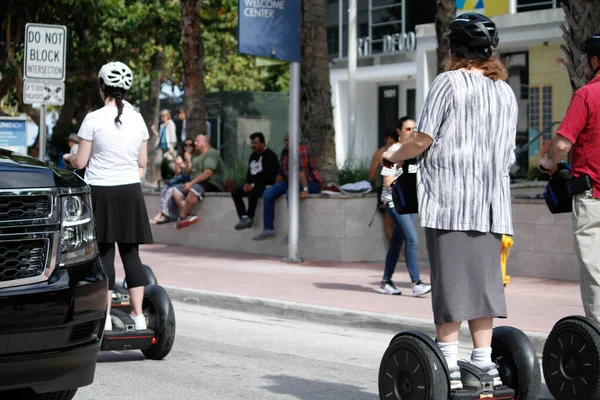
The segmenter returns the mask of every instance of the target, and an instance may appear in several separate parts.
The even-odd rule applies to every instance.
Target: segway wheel
[[[494,327],[492,341],[492,359],[499,366],[498,371],[503,384],[509,387],[515,391],[515,400],[538,400],[541,389],[541,374],[539,362],[536,353],[535,349],[527,336],[521,330],[508,326]]]
[[[569,399],[600,399],[600,332],[598,327],[592,322],[583,317],[571,316],[557,322],[550,333],[543,350],[543,367],[545,380],[549,390],[553,397],[558,400]]]
[[[379,396],[381,400],[403,399],[420,400],[430,400],[447,399],[449,391],[449,383],[446,365],[433,350],[431,344],[437,346],[431,339],[422,334],[418,336],[405,332],[393,339],[383,356],[379,371]]]
[[[142,350],[141,351],[147,358],[155,360],[161,360],[169,354],[174,344],[176,327],[175,315],[172,303],[164,288],[157,285],[145,286],[143,304],[143,312],[147,318],[148,328],[154,330],[156,339],[151,348]]]
[[[158,282],[156,277],[151,268],[147,265],[144,264],[142,265],[143,269],[143,273],[145,280],[145,286],[154,285],[158,285]],[[125,280],[123,283],[123,288],[128,289],[127,283]]]

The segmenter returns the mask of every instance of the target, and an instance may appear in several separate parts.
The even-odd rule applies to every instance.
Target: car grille
[[[49,241],[46,239],[35,239],[37,240],[8,241],[0,242],[0,282],[4,282],[9,281],[34,277],[41,275],[44,271],[46,264],[46,259],[48,252],[48,245]]]
[[[49,216],[51,212],[51,196],[40,195],[38,196],[0,196],[0,221],[8,221],[30,219],[41,218],[45,218]]]

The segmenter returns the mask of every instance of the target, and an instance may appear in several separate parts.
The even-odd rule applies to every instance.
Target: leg
[[[384,214],[384,225],[386,236],[388,242],[391,241],[392,236],[394,229],[394,223],[391,217],[388,215],[387,210]]]
[[[265,186],[255,186],[248,194],[248,207],[247,216],[252,219],[253,219],[255,215],[255,211],[257,206],[258,200],[263,194],[265,190]]]
[[[492,377],[494,386],[499,386],[503,384],[499,374],[496,364],[491,360],[492,350],[491,346],[493,331],[493,317],[484,317],[471,320],[469,322],[469,327],[473,341],[474,349],[472,353],[470,362],[486,372]]]
[[[489,317],[485,317],[483,318],[479,318],[469,321],[469,327],[473,341],[473,345],[475,349],[480,348],[484,348],[491,347],[493,328],[493,318]],[[491,364],[491,358],[490,361]]]
[[[180,209],[180,217],[183,218],[187,217],[190,213],[198,201],[198,196],[191,191],[190,191],[185,198],[184,207]]]
[[[110,313],[112,301],[112,294],[114,289],[115,283],[115,271],[114,264],[115,252],[115,248],[114,243],[98,243],[100,256],[100,260],[104,270],[109,280],[108,293],[107,310],[107,322],[105,325],[105,329],[107,328],[112,329],[112,323],[108,321],[110,321]]]
[[[145,282],[142,264],[139,255],[137,244],[119,243],[118,245],[121,258],[124,266],[126,279],[127,282],[132,304],[132,315],[136,316],[142,314],[142,306]]]
[[[287,193],[288,187],[288,182],[287,181],[283,182],[279,182],[266,189],[264,192],[263,197],[264,210],[263,215],[263,230],[274,230],[274,222],[275,200],[283,195]]]
[[[243,187],[239,187],[235,188],[231,193],[232,198],[234,202],[239,219],[246,215],[246,208],[243,199],[243,197],[247,196],[250,197],[248,193],[244,192]]]
[[[448,322],[441,324],[435,324],[435,330],[437,335],[438,345],[439,346],[451,372],[455,376],[451,376],[452,385],[458,389],[463,386],[460,383],[460,372],[455,372],[458,368],[458,338],[461,322]]]
[[[589,198],[585,193],[576,196],[574,200],[572,218],[574,230],[574,238],[575,250],[580,266],[580,289],[583,306],[587,317],[595,321],[600,323],[600,251],[598,245],[600,241],[600,201],[593,198]]]
[[[390,281],[395,270],[396,265],[398,261],[403,240],[402,232],[399,223],[395,222],[394,224],[394,228],[386,256],[384,273],[382,281]],[[396,219],[399,215],[393,207],[388,203],[385,205],[386,209],[386,213],[392,221],[396,221]]]
[[[417,253],[418,249],[418,236],[414,226],[414,220],[416,216],[415,214],[397,214],[397,218],[395,219],[395,223],[397,222],[400,228],[405,241],[406,257],[407,269],[411,278],[411,282],[414,283],[420,281],[420,276]]]
[[[185,205],[185,196],[183,192],[183,185],[177,185],[172,192],[172,196],[176,203],[179,210],[183,209]]]

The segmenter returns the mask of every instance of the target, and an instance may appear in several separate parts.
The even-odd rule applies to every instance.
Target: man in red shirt
[[[565,159],[572,148],[572,165],[573,209],[572,214],[575,249],[580,265],[580,278],[581,294],[586,316],[600,323],[600,33],[592,36],[583,43],[582,50],[586,58],[584,65],[589,83],[575,92],[565,116],[550,147],[546,158],[542,158],[539,163],[540,170],[551,174],[555,172],[559,161]]]
[[[284,137],[284,148],[281,154],[281,159],[280,166],[275,183],[265,190],[263,196],[263,231],[252,239],[259,241],[275,237],[274,223],[275,203],[276,199],[287,194],[288,190],[289,164],[289,135],[287,132]],[[300,199],[305,199],[309,193],[318,193],[321,191],[322,179],[317,169],[313,158],[307,145],[300,145],[299,150],[299,156],[300,160],[299,171]],[[282,238],[282,244],[287,244],[287,235]]]

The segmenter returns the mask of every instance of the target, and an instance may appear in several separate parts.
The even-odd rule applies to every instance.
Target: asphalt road
[[[75,399],[80,400],[121,398],[132,399],[217,399],[222,400],[235,399],[366,400],[377,400],[377,376],[381,358],[391,338],[389,334],[292,321],[176,303],[177,337],[172,353],[163,361],[146,361],[140,351],[100,353],[94,383],[78,391]],[[552,399],[547,390],[541,399]],[[468,349],[461,349],[461,357],[466,357]]]

